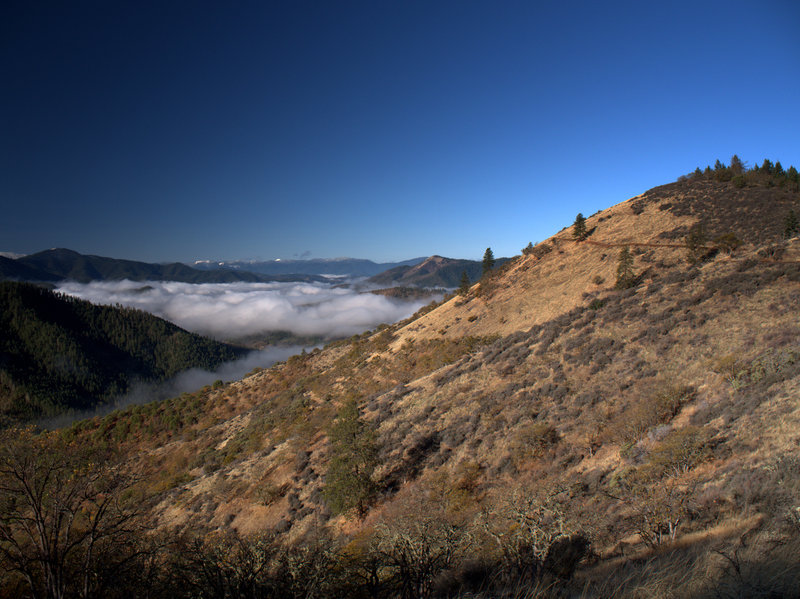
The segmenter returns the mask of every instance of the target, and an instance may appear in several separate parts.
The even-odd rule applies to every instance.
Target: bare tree
[[[115,576],[140,554],[136,547],[137,533],[136,510],[122,500],[122,491],[129,487],[130,479],[113,467],[108,457],[64,441],[54,434],[36,434],[30,429],[6,431],[0,439],[0,554],[3,569],[24,581],[32,596],[60,599],[69,594],[85,598],[102,595],[104,589]]]
[[[553,556],[554,547],[561,551],[561,544],[568,543],[570,539],[579,539],[582,549],[576,556],[576,561],[568,569],[572,569],[588,550],[588,541],[579,534],[574,522],[568,522],[566,506],[570,498],[569,493],[566,489],[555,488],[541,493],[535,493],[528,490],[518,489],[513,492],[506,502],[495,510],[483,514],[483,529],[496,543],[505,573],[509,580],[517,579],[536,579],[546,561],[562,561],[562,556]]]
[[[432,596],[434,581],[437,575],[454,566],[461,554],[473,541],[466,525],[453,522],[438,513],[416,518],[401,518],[389,524],[382,524],[377,527],[379,538],[379,549],[384,558],[387,568],[393,573],[403,599],[423,599]]]
[[[674,477],[669,477],[658,485],[651,481],[644,482],[634,480],[623,485],[624,496],[618,498],[631,506],[633,510],[632,523],[635,531],[646,545],[653,548],[675,540],[681,525],[683,525],[691,511],[691,505],[694,493],[695,483],[683,483]]]

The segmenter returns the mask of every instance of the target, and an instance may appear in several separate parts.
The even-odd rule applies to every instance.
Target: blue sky
[[[751,164],[766,158],[800,166],[800,4],[791,0],[704,2],[573,2],[435,1],[85,2],[15,2],[5,5],[0,30],[0,250],[26,253],[63,246],[86,253],[150,261],[354,256],[386,261],[434,254],[479,259],[488,245],[498,256],[511,255],[571,223],[578,211],[587,215],[735,153]]]

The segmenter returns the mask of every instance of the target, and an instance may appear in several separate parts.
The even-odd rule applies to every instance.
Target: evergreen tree
[[[744,164],[738,156],[735,154],[731,157],[730,170],[733,175],[740,175],[744,173],[746,169]]]
[[[483,269],[483,275],[485,275],[494,268],[495,264],[495,259],[492,251],[490,247],[487,247],[483,257],[483,261],[482,265]]]
[[[470,279],[465,269],[462,273],[460,283],[459,291],[460,295],[468,295],[470,288]]]
[[[378,451],[374,429],[360,417],[356,400],[350,400],[340,409],[337,418],[329,432],[329,436],[332,446],[332,455],[325,481],[324,495],[332,511],[337,515],[355,508],[360,517],[366,513],[367,507],[377,490],[377,486],[371,478],[378,463]]]
[[[626,289],[632,287],[635,283],[635,275],[633,269],[633,257],[631,254],[628,246],[624,246],[621,250],[618,259],[616,286],[617,289]]]
[[[578,213],[575,219],[573,226],[573,237],[579,241],[583,241],[587,236],[586,222],[584,217],[583,217],[582,213]]]
[[[731,179],[732,175],[732,170],[719,160],[716,160],[714,170],[714,174],[715,178],[719,181],[727,181]]]
[[[800,223],[794,210],[790,210],[784,222],[784,237],[788,239],[792,237],[797,234],[800,229]]]
[[[687,260],[690,264],[694,264],[700,261],[703,257],[705,253],[705,249],[704,245],[706,240],[705,232],[702,224],[697,224],[691,228],[686,238],[687,254]]]
[[[768,159],[765,159],[762,164],[761,169],[761,170],[767,174],[772,174],[773,172],[773,166],[772,162]]]

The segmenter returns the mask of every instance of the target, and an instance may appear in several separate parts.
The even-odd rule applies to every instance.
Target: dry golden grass
[[[678,596],[701,591],[693,586],[699,578],[715,579],[711,562],[702,562],[684,582],[664,578],[687,567],[694,547],[707,557],[709,544],[723,539],[743,515],[775,520],[784,516],[789,496],[775,491],[783,483],[774,474],[778,457],[800,457],[800,369],[794,367],[790,351],[800,340],[798,279],[792,268],[758,262],[757,247],[743,247],[733,258],[722,253],[690,270],[681,244],[660,234],[693,225],[694,217],[676,215],[638,196],[586,219],[592,235],[581,244],[572,240],[568,230],[546,241],[556,248],[543,256],[525,255],[466,297],[457,296],[407,323],[353,338],[255,374],[208,395],[207,409],[197,423],[154,441],[143,435],[136,460],[166,487],[153,516],[166,528],[250,532],[280,528],[292,540],[323,526],[343,535],[365,534],[383,518],[404,511],[409,498],[439,493],[454,516],[466,517],[518,486],[562,485],[572,491],[570,517],[583,526],[602,555],[625,539],[638,562],[608,583],[599,580],[600,567],[586,579],[594,596]],[[338,406],[352,396],[360,401],[363,417],[375,426],[382,452],[375,478],[382,490],[363,522],[350,513],[331,520],[320,497],[331,449],[325,434]],[[644,552],[631,524],[641,507],[623,490],[649,476],[653,486],[679,483],[693,490],[691,508],[680,526],[688,549],[672,557]],[[699,430],[708,446],[702,461],[670,465],[665,444]],[[631,244],[638,285],[629,291],[613,290],[620,245]],[[685,397],[669,409],[651,409],[667,392],[686,387]],[[787,243],[784,257],[800,256],[800,242]],[[653,469],[654,455],[667,462]]]

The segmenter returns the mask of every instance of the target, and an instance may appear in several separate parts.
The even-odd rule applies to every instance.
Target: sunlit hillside
[[[744,173],[725,167],[656,188],[585,218],[584,232],[571,224],[486,275],[468,290],[427,307],[408,320],[334,343],[231,383],[82,422],[35,442],[50,452],[104,452],[110,483],[92,498],[118,497],[112,516],[132,515],[96,545],[116,550],[86,557],[86,541],[65,562],[78,573],[97,566],[96,586],[115,577],[105,595],[192,597],[695,597],[796,596],[800,574],[800,320],[800,244],[796,214],[800,213],[797,170],[777,171],[771,166]],[[7,515],[0,531],[16,536],[3,561],[6,589],[26,588],[18,557],[35,545]],[[8,477],[18,444],[3,448],[1,477]],[[83,531],[90,523],[91,508],[80,522]],[[96,488],[76,475],[68,480]]]

